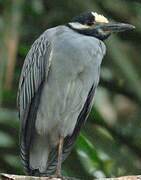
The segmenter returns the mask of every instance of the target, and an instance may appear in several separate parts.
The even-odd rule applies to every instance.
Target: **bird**
[[[95,12],[89,11],[76,16],[69,22],[63,25],[59,25],[55,27],[48,29],[37,38],[31,47],[25,59],[21,73],[19,84],[17,99],[20,123],[20,154],[26,173],[33,176],[49,176],[62,177],[61,168],[62,170],[62,163],[70,153],[82,127],[85,123],[93,105],[95,92],[99,83],[101,63],[106,51],[106,47],[104,42],[111,34],[128,30],[131,30],[135,28],[133,25],[125,23],[111,22],[104,16]]]

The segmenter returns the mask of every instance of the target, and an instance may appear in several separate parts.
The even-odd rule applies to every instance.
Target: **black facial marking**
[[[92,25],[95,21],[95,17],[93,16],[91,12],[85,12],[87,13],[80,14],[80,15],[73,18],[71,22],[78,22],[82,24],[88,25]]]
[[[106,32],[102,30],[100,26],[98,28],[98,25],[90,27],[92,26],[90,25],[94,25],[95,23],[95,18],[92,13],[93,12],[89,12],[81,14],[80,15],[73,18],[71,22],[76,23],[76,22],[81,24],[83,25],[87,25],[91,28],[78,29],[72,26],[70,22],[70,25],[68,22],[67,26],[77,32],[81,34],[94,37],[99,39],[103,41],[109,37],[111,33],[110,32]]]

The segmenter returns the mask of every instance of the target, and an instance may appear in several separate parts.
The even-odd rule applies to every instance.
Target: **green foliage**
[[[0,95],[3,99],[2,106],[4,109],[0,108],[0,171],[19,174],[23,173],[23,168],[22,168],[19,156],[18,134],[19,128],[18,116],[15,111],[16,107],[16,91],[18,84],[18,80],[24,59],[31,45],[34,41],[45,29],[68,22],[72,17],[84,11],[96,11],[108,17],[113,21],[126,22],[136,25],[136,31],[122,33],[118,35],[113,35],[106,43],[107,49],[107,53],[102,64],[100,85],[96,93],[95,103],[87,122],[80,135],[71,154],[65,162],[63,167],[65,175],[73,176],[88,180],[94,177],[112,177],[133,174],[139,174],[141,166],[140,158],[141,156],[141,123],[140,119],[141,115],[140,111],[141,99],[141,63],[140,59],[141,39],[141,25],[140,21],[141,13],[141,5],[140,1],[116,0],[111,1],[107,0],[102,1],[100,0],[71,0],[73,1],[57,0],[48,1],[44,0],[32,0],[28,1],[24,1],[22,20],[22,24],[20,27],[20,41],[18,46],[17,61],[15,70],[13,88],[9,91],[0,89]],[[1,39],[5,33],[4,28],[5,21],[4,16],[4,10],[8,11],[12,1],[5,1],[0,0],[0,35]],[[6,49],[2,48],[2,52]]]

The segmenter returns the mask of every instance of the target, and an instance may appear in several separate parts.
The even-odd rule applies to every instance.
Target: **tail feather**
[[[21,121],[20,134],[20,153],[22,161],[25,171],[28,175],[39,175],[40,177],[40,173],[38,169],[32,169],[30,166],[30,152],[31,144],[33,147],[33,145],[35,146],[33,142],[35,141],[33,141],[35,134],[35,123],[36,119],[37,111],[39,105],[41,93],[42,91],[43,85],[42,83],[38,90],[38,92],[37,92],[32,100],[31,104],[29,104],[26,108],[24,115],[21,118],[20,116]],[[36,145],[36,142],[35,143]],[[38,147],[38,144],[37,145]]]
[[[21,143],[20,146],[20,155],[24,169],[27,174],[32,175],[30,174],[29,161],[29,157],[28,159],[29,155],[27,149],[25,147],[24,143]]]
[[[30,163],[30,169],[38,169],[40,173],[41,174],[46,172],[48,159],[49,149],[49,145],[47,139],[47,137],[46,136],[42,136],[35,134],[33,138],[33,139],[30,149],[29,161]]]

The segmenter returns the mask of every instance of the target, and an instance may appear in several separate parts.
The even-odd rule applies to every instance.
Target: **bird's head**
[[[108,38],[111,34],[111,33],[116,32],[120,32],[128,30],[131,30],[135,28],[133,25],[129,24],[121,23],[109,22],[109,20],[105,17],[102,15],[98,14],[95,12],[86,12],[88,13],[84,13],[78,16],[74,17],[70,23],[68,23],[68,26],[74,30],[82,34],[89,35],[89,36],[93,36],[101,40],[104,40]]]

